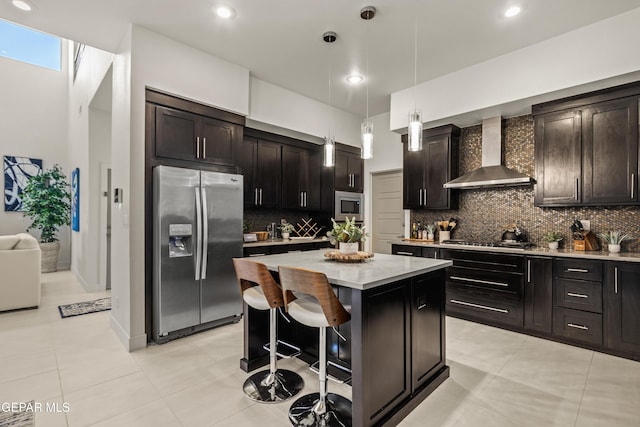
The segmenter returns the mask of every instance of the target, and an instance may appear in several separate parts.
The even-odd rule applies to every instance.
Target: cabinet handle
[[[249,257],[265,256],[267,254],[263,253],[259,253],[255,254],[250,254]]]
[[[300,192],[300,204],[299,202],[300,207],[303,207],[303,192]]]
[[[197,152],[196,156],[199,160],[200,156],[200,139],[198,136],[196,139],[196,146]]]
[[[575,181],[575,185],[574,200],[577,201],[579,200],[579,178],[576,178]]]
[[[579,325],[571,323],[569,323],[566,325],[572,328],[583,330],[589,330],[589,328],[587,326]]]
[[[262,194],[262,188],[260,188],[259,191],[259,204],[262,205],[262,199],[263,201]]]
[[[473,307],[475,308],[479,308],[491,311],[507,314],[509,313],[509,311],[505,309],[501,309],[477,304],[451,299],[450,302],[456,304]]]
[[[297,253],[302,252],[302,250],[290,250],[286,253]]]
[[[257,206],[258,204],[258,188],[255,188],[254,191],[254,205]]]
[[[423,204],[423,194],[422,189],[419,189],[419,206],[422,206]]]
[[[509,284],[507,284],[499,282],[488,281],[476,279],[462,277],[456,276],[450,276],[450,279],[457,280],[465,281],[469,282],[485,284],[496,285],[505,287],[509,287]]]
[[[531,260],[527,260],[527,282],[530,283],[531,283]]]
[[[423,202],[424,200],[424,206],[428,205],[427,204],[427,189],[425,189],[427,188],[423,189],[424,193]]]
[[[203,159],[206,159],[206,138],[203,138]]]
[[[585,273],[589,273],[589,270],[585,269],[571,268],[567,268],[566,271],[569,272]]]
[[[585,294],[581,294],[569,292],[567,292],[567,296],[581,298],[588,298],[589,296]]]
[[[399,251],[397,251],[397,254],[400,255],[414,256],[415,255],[411,252]]]
[[[635,173],[632,173],[631,176],[631,199],[634,199],[635,195]]]
[[[618,294],[618,267],[614,267],[614,290],[615,294]]]
[[[434,252],[434,259],[438,259],[438,252],[436,252],[438,251]]]
[[[307,193],[305,190],[304,195],[304,206],[307,207]]]

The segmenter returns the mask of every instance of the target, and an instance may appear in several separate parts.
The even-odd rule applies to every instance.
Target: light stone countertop
[[[446,249],[467,250],[489,252],[497,252],[538,256],[561,257],[611,261],[632,262],[636,262],[640,263],[640,253],[636,252],[631,252],[611,253],[607,251],[578,251],[571,249],[562,249],[552,250],[545,247],[533,247],[525,249],[493,247],[484,247],[461,245],[417,242],[405,241],[398,239],[392,242],[393,244]]]
[[[327,249],[253,257],[252,260],[264,263],[270,271],[277,271],[278,266],[288,266],[308,269],[324,273],[331,284],[361,290],[365,290],[451,266],[453,261],[413,257],[408,257],[376,253],[373,257],[361,263],[343,263],[327,259],[324,255]]]
[[[311,240],[307,239],[303,239],[285,240],[279,238],[274,240],[269,239],[261,241],[253,242],[244,242],[242,247],[253,247],[272,246],[294,244],[307,244],[321,242],[326,242],[330,241],[326,238],[315,238]]]

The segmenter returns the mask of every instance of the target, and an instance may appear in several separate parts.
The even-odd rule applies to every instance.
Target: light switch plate
[[[590,220],[580,220],[581,224],[583,225],[583,229],[586,231],[590,230]]]

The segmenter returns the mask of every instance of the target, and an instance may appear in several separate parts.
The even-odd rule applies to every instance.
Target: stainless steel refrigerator
[[[239,175],[161,166],[154,167],[153,183],[154,189],[154,235],[153,320],[153,337],[156,342],[162,342],[214,326],[239,320],[242,312],[242,301],[232,262],[233,257],[242,257],[243,177]]]

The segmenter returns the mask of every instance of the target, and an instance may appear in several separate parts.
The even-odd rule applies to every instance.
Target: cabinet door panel
[[[257,203],[255,180],[255,171],[258,147],[257,140],[245,139],[237,146],[236,163],[241,169],[243,176],[243,182],[244,204],[245,207],[254,207]]]
[[[601,103],[583,111],[584,182],[584,189],[583,202],[593,204],[629,203],[638,200],[636,189],[632,189],[632,181],[637,177],[638,167],[638,103],[637,98],[626,98],[624,99]]]
[[[407,150],[407,143],[403,143],[403,205],[404,209],[411,209],[422,208],[424,203],[423,198],[424,196],[422,192],[425,187],[425,179],[424,175],[425,167],[425,160],[424,151],[418,151],[412,152]]]
[[[527,277],[525,282],[524,319],[524,325],[526,329],[547,333],[551,333],[552,329],[552,320],[553,298],[552,291],[553,287],[552,262],[552,258],[539,258],[531,257],[527,259]]]
[[[196,160],[197,156],[196,139],[196,115],[169,108],[157,106],[156,109],[156,130],[155,153],[156,157],[161,157],[184,160]]]
[[[434,209],[447,209],[449,206],[449,200],[450,190],[443,188],[443,184],[449,180],[450,173],[449,168],[449,144],[450,138],[447,136],[434,138],[430,138],[426,143],[423,149],[426,150],[426,203],[427,208]]]
[[[261,207],[268,208],[278,208],[280,204],[281,172],[281,146],[280,144],[259,140],[258,145],[255,186],[262,190],[261,195]]]
[[[306,209],[314,211],[319,211],[321,208],[321,183],[322,168],[323,154],[321,150],[307,150],[305,166],[305,172],[307,176],[305,181],[307,184],[304,190],[306,193]]]
[[[535,204],[539,206],[548,206],[559,205],[566,206],[579,204],[581,197],[581,111],[564,111],[563,112],[544,115],[535,118],[535,161],[536,175]]]
[[[237,132],[236,125],[212,118],[205,117],[201,117],[197,136],[199,137],[202,145],[201,159],[211,163],[226,163],[231,164],[233,161],[234,133]]]
[[[357,192],[363,192],[363,161],[359,155],[351,154],[349,156],[349,172],[352,176],[352,183],[351,190]]]
[[[334,177],[334,186],[336,190],[351,191],[352,189],[350,186],[349,158],[349,154],[340,150],[336,150],[335,158]]]
[[[608,268],[607,293],[608,302],[607,307],[607,321],[608,343],[609,348],[635,353],[640,358],[640,265],[635,265],[631,263],[611,263]]]
[[[284,145],[282,149],[282,192],[281,194],[282,208],[302,208],[301,187],[301,181],[303,173],[304,151],[298,148]]]

